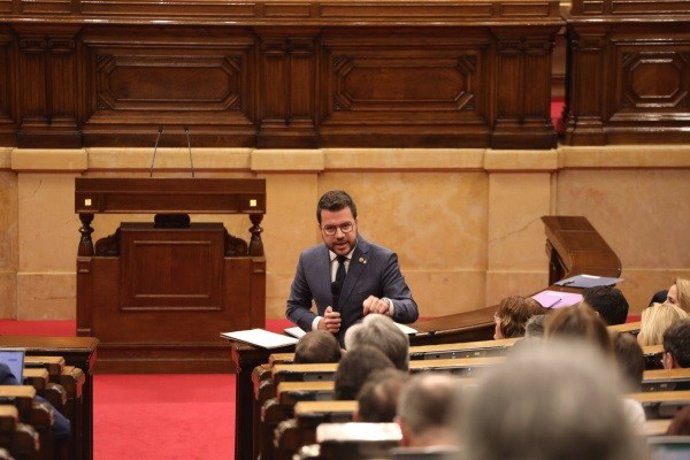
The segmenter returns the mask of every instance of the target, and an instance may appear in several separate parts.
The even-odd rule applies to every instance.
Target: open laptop
[[[23,372],[24,364],[25,350],[21,348],[0,348],[0,362],[7,364],[18,382],[22,385],[23,379]]]

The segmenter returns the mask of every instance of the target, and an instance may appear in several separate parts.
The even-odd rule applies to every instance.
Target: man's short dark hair
[[[359,420],[360,422],[379,423],[388,423],[393,422],[397,413],[397,406],[400,394],[404,385],[408,381],[409,374],[400,370],[391,368],[377,370],[372,372],[357,396]]]
[[[690,368],[690,318],[676,320],[672,325],[667,328],[663,336],[663,346],[665,351],[671,354],[679,367],[684,368]]]
[[[347,351],[340,361],[337,368],[334,379],[334,399],[339,400],[354,400],[371,373],[372,372],[379,369],[394,368],[393,364],[389,358],[385,356],[382,351],[374,347],[366,345],[361,345]]]
[[[341,357],[341,348],[335,336],[329,332],[324,330],[317,330],[308,332],[300,338],[296,346],[294,361],[296,363],[329,363],[338,362]]]
[[[340,190],[332,190],[323,194],[319,200],[316,211],[317,220],[320,225],[321,221],[321,211],[325,210],[333,212],[339,211],[347,207],[349,207],[352,213],[353,218],[357,219],[357,209],[355,203],[347,192]]]
[[[584,301],[593,308],[608,325],[624,324],[626,321],[629,309],[629,305],[623,294],[619,289],[612,286],[598,286],[585,289],[583,293]]]

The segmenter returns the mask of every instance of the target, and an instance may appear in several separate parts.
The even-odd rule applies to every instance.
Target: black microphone
[[[150,178],[151,176],[152,178],[155,161],[157,149],[163,130],[163,126],[159,126],[158,131],[157,137],[155,143],[150,169]]]
[[[337,306],[342,287],[341,283],[337,281],[333,281],[331,284],[331,291],[333,299],[332,309],[335,311],[337,310]]]

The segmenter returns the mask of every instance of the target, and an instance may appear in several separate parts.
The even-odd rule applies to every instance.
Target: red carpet
[[[234,453],[235,375],[222,375],[196,374],[180,375],[160,374],[156,375],[96,375],[94,386],[94,458],[98,460],[133,459],[200,460],[233,459]]]
[[[234,455],[235,375],[192,374],[184,375],[159,374],[155,375],[98,375],[94,375],[94,459],[99,460],[131,459],[154,460],[196,459],[201,460],[232,459]],[[75,336],[75,321],[22,321],[0,320],[0,335]],[[284,327],[280,322],[273,329]]]
[[[134,459],[201,460],[232,459],[234,455],[235,376],[230,374],[214,375],[205,374],[109,375],[96,374],[94,378],[94,456],[96,460]],[[75,321],[24,321],[0,320],[0,335],[75,336]],[[266,329],[279,332],[293,324],[285,320],[267,320]],[[252,427],[240,427],[248,430]]]

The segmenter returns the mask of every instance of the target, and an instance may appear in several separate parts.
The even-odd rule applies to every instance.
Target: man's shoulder
[[[317,244],[303,250],[301,254],[301,258],[309,258],[317,256],[322,256],[329,251],[328,250],[325,245],[321,244]]]
[[[361,252],[370,254],[371,255],[375,255],[388,256],[394,253],[394,251],[384,246],[374,243],[368,241],[362,238],[361,238],[358,244],[358,248],[359,248]]]

